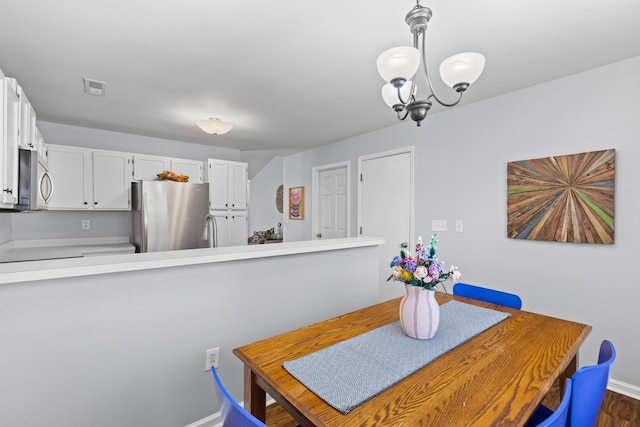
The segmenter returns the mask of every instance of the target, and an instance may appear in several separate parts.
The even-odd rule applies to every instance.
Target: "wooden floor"
[[[640,401],[617,393],[613,392],[607,390],[600,412],[596,427],[640,427]],[[267,427],[295,427],[297,424],[292,417],[277,404],[273,404],[268,407],[267,412]],[[543,403],[554,410],[558,406],[560,398],[560,388],[557,383],[548,394]]]
[[[611,391],[607,390],[603,401],[596,425],[596,427],[636,427],[640,426],[640,401]],[[555,409],[559,404],[561,396],[559,384],[558,381],[544,399],[543,403],[550,408]]]

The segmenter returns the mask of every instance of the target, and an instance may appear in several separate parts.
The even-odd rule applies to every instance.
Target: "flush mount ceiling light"
[[[440,66],[440,73],[443,81],[458,93],[458,98],[455,102],[449,103],[443,102],[435,93],[427,69],[425,50],[425,33],[427,29],[427,25],[432,15],[431,9],[420,5],[420,0],[417,0],[417,5],[407,13],[405,20],[408,25],[413,36],[413,46],[403,46],[390,49],[382,53],[377,60],[378,71],[383,79],[388,82],[382,89],[383,100],[397,113],[399,120],[404,120],[409,114],[419,127],[432,105],[431,98],[446,107],[451,107],[456,105],[460,102],[463,92],[479,77],[483,70],[485,62],[484,56],[478,53],[469,52],[457,54],[444,60]],[[414,79],[422,62],[429,94],[424,100],[417,99],[417,86]]]
[[[230,131],[234,126],[230,123],[222,120],[216,117],[212,117],[208,119],[197,120],[196,123],[200,129],[207,133],[215,135],[222,135]]]

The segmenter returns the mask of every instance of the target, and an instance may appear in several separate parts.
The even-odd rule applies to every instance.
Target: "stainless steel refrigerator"
[[[213,236],[208,233],[213,233],[214,227],[208,227],[209,217],[209,184],[184,183],[169,181],[139,181],[132,183],[132,242],[136,248],[136,252],[152,252],[212,247]]]

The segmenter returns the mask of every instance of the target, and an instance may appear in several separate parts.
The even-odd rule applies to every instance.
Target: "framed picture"
[[[599,244],[614,244],[615,149],[605,150],[511,162],[507,166],[507,233],[509,238],[563,242]]]
[[[296,220],[304,220],[304,186],[300,186],[298,187],[293,187],[289,188],[289,219]]]

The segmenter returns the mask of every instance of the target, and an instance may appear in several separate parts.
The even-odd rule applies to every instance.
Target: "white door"
[[[332,166],[316,168],[314,172],[316,182],[314,194],[316,194],[314,203],[317,207],[317,215],[313,215],[316,219],[314,224],[315,228],[314,238],[321,238],[326,239],[348,237],[348,164],[333,167]]]
[[[409,251],[413,252],[413,212],[414,208],[413,161],[413,147],[359,158],[359,235],[364,235],[385,238],[385,244],[380,247],[379,277],[380,283],[380,301],[385,301],[405,294],[404,287],[400,282],[386,281],[391,272],[389,265],[392,258],[400,253],[405,246]]]

